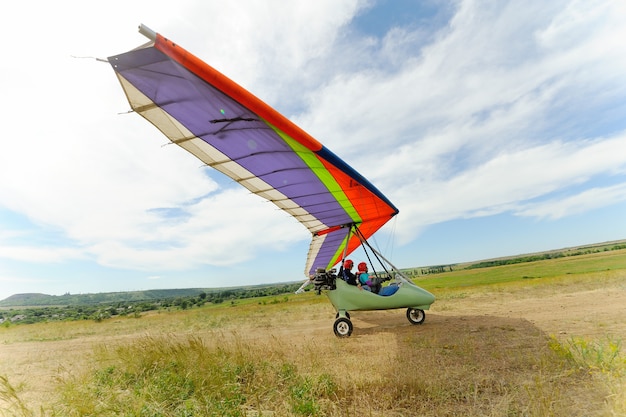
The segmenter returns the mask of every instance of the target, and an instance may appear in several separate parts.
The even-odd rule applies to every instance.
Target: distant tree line
[[[417,268],[403,269],[402,272],[409,277],[415,277],[450,272],[457,269],[472,269],[483,268],[538,261],[565,257],[582,255],[615,250],[626,249],[626,244],[617,244],[613,245],[600,245],[583,247],[562,251],[554,251],[537,254],[507,258],[503,258],[478,262],[467,266],[463,266],[458,264],[440,265]]]
[[[402,269],[402,273],[409,277],[416,277],[421,275],[425,275],[436,274],[453,271],[453,267],[457,264],[451,264],[449,265],[440,265],[408,269]]]
[[[219,304],[229,300],[233,304],[235,300],[258,297],[271,296],[293,293],[300,287],[299,282],[289,284],[281,284],[258,287],[246,287],[221,290],[195,291],[193,295],[187,295],[145,300],[119,300],[112,302],[93,303],[93,299],[98,299],[97,294],[89,294],[88,303],[84,303],[85,298],[76,298],[78,304],[58,306],[31,306],[0,309],[0,326],[8,326],[12,324],[28,324],[49,321],[60,321],[91,320],[100,321],[117,316],[122,317],[140,317],[143,312],[158,310],[182,310],[202,306],[208,303]],[[170,290],[163,290],[163,294],[171,294]],[[118,298],[125,293],[116,293]]]
[[[537,255],[533,255],[522,257],[484,261],[470,265],[465,269],[470,269],[485,268],[489,267],[507,265],[537,261],[551,259],[561,258],[566,256],[561,252],[556,253],[549,253]]]
[[[563,257],[576,256],[588,254],[615,250],[626,249],[626,244],[620,244],[608,247],[593,247],[581,248],[565,252],[561,251],[555,252],[548,252],[540,254],[531,255],[512,258],[500,259],[479,262],[466,267],[466,269],[473,269],[514,264],[561,258]]]

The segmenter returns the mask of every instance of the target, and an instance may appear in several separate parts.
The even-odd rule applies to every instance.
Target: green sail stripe
[[[344,254],[345,248],[347,247],[349,240],[352,235],[351,230],[346,236],[343,241],[341,245],[340,244],[338,248],[334,255],[329,261],[329,265],[326,266],[327,269],[333,267],[332,263],[333,263],[335,259],[342,259]]]
[[[304,146],[277,128],[266,122],[294,151],[313,172],[322,182],[337,201],[353,220],[358,223],[362,220],[354,206],[350,202],[345,194],[335,179],[322,163],[315,153]]]

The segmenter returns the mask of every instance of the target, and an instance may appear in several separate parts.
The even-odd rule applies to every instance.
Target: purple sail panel
[[[324,224],[331,225],[350,222],[351,218],[333,196],[329,194],[326,186],[282,138],[256,115],[163,54],[156,49],[148,48],[115,57],[117,65],[116,70],[127,80],[157,105],[182,124],[191,132],[267,183],[313,215]]]
[[[313,259],[309,259],[308,263],[308,269],[307,274],[310,276],[314,274],[317,268],[329,268],[328,261],[330,259],[335,259],[337,256],[342,257],[342,253],[337,253],[338,248],[341,248],[342,243],[345,241],[346,237],[349,232],[349,228],[344,228],[337,231],[324,235],[322,244],[315,253],[310,253],[309,256],[313,256]]]

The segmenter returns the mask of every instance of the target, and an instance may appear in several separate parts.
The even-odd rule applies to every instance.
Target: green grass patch
[[[606,397],[607,409],[611,411],[607,415],[621,416],[626,415],[626,356],[622,348],[622,340],[613,338],[594,340],[586,338],[573,338],[564,343],[560,342],[553,336],[550,341],[550,348],[570,364],[570,369],[586,374],[599,385],[603,386],[607,393]]]
[[[626,269],[626,250],[621,250],[601,252],[571,257],[567,257],[531,262],[475,269],[461,269],[416,279],[415,283],[436,294],[440,290],[452,289],[456,291],[470,288],[513,283],[537,285],[545,285],[565,281],[571,283],[575,281],[577,276],[585,276],[585,281],[590,274],[600,278],[608,272]]]
[[[328,374],[305,374],[298,370],[297,365],[286,360],[276,360],[273,354],[263,355],[264,348],[238,340],[210,345],[205,344],[199,337],[190,336],[181,338],[165,337],[146,337],[128,345],[116,348],[111,351],[105,349],[98,351],[98,362],[104,364],[83,375],[71,378],[65,384],[62,403],[55,407],[56,414],[70,416],[123,416],[127,417],[166,416],[247,416],[252,409],[261,414],[265,410],[279,410],[290,415],[317,416],[325,415],[321,403],[335,394],[337,385]]]

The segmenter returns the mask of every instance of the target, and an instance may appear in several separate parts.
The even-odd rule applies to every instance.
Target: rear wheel
[[[336,320],[333,327],[334,328],[334,332],[337,337],[342,337],[342,338],[350,336],[353,330],[353,326],[350,320],[346,318],[342,317]]]
[[[407,318],[411,324],[422,324],[425,320],[425,313],[423,310],[419,309],[412,308],[408,308],[406,314]]]

